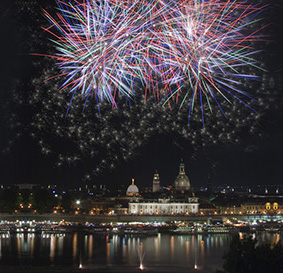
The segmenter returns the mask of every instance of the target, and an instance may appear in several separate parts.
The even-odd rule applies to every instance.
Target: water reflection
[[[107,236],[93,234],[89,235],[76,233],[72,234],[48,234],[44,235],[34,234],[20,234],[5,236],[2,235],[0,239],[0,265],[42,265],[46,266],[53,265],[66,265],[78,267],[81,263],[85,267],[91,268],[97,266],[132,266],[138,268],[141,263],[147,268],[161,266],[182,267],[193,270],[195,268],[201,271],[206,266],[205,272],[211,272],[222,265],[222,257],[225,250],[227,250],[232,237],[227,234],[218,234],[206,236],[198,235],[193,236],[185,235],[180,235],[158,234],[158,236],[146,237],[121,237],[117,235]],[[280,241],[280,234],[272,234],[264,232],[257,236],[258,243],[267,242],[274,244]],[[206,270],[209,264],[211,270]]]
[[[21,256],[21,252],[22,254],[21,249],[21,240],[22,234],[17,234],[17,250],[18,256],[20,259]]]
[[[159,233],[158,237],[155,237],[154,243],[155,251],[155,255],[157,261],[159,259],[159,255],[160,249],[159,250],[160,240],[160,235]]]
[[[170,257],[171,255],[171,260],[175,259],[174,258],[174,236],[171,236],[170,243],[171,254]]]
[[[107,259],[106,260],[107,264],[110,264],[110,245],[111,247],[109,240],[109,236],[106,236],[106,257]]]
[[[92,257],[93,253],[92,255],[93,251],[93,235],[90,235],[88,238],[88,254],[89,260],[90,262]]]
[[[78,235],[76,232],[73,236],[73,258],[75,258],[77,254],[77,239]]]
[[[55,234],[54,236],[52,233],[50,240],[50,256],[51,262],[53,262],[55,254],[56,240]]]
[[[34,256],[34,249],[35,239],[34,241],[35,235],[33,234],[29,234],[30,240],[30,255],[32,260]]]
[[[190,243],[187,239],[185,243],[186,251],[186,257],[189,257],[190,245]]]

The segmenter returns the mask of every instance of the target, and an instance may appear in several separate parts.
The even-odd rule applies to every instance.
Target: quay
[[[42,222],[46,221],[55,222],[60,222],[62,221],[76,223],[80,224],[91,223],[99,224],[104,223],[129,223],[136,222],[145,223],[164,222],[185,221],[197,223],[202,224],[204,223],[217,222],[217,221],[225,223],[229,221],[232,222],[244,222],[250,224],[254,224],[264,222],[283,222],[283,215],[264,215],[260,214],[246,215],[200,215],[92,215],[84,214],[80,215],[62,214],[48,214],[26,213],[18,213],[16,214],[0,214],[0,221],[16,222],[17,221],[31,221]]]

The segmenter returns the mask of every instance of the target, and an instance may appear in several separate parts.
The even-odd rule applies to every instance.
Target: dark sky
[[[42,154],[37,141],[30,137],[29,127],[38,111],[37,106],[31,106],[20,99],[33,93],[32,78],[40,73],[35,65],[40,59],[30,53],[44,53],[50,49],[45,45],[50,43],[45,32],[41,30],[41,25],[46,23],[41,11],[43,7],[51,11],[56,5],[54,0],[47,1],[1,0],[0,7],[0,62],[1,69],[0,82],[1,106],[0,111],[1,127],[1,139],[0,146],[3,151],[0,155],[0,184],[29,183],[46,184],[50,183],[65,186],[77,186],[88,182],[96,184],[102,183],[118,187],[123,184],[130,184],[130,179],[135,176],[137,185],[150,186],[155,170],[160,173],[161,184],[165,185],[172,184],[178,172],[178,166],[182,157],[186,165],[186,171],[193,185],[198,186],[207,184],[207,177],[211,176],[211,183],[215,185],[222,184],[240,185],[259,184],[283,184],[282,180],[283,148],[282,84],[279,80],[282,74],[282,36],[283,16],[282,9],[277,3],[281,1],[265,1],[274,4],[266,14],[266,21],[271,23],[268,29],[272,42],[265,43],[268,56],[269,75],[273,76],[275,82],[269,93],[269,109],[264,111],[256,134],[252,135],[243,132],[239,133],[240,144],[231,142],[229,144],[211,145],[207,148],[196,151],[187,143],[183,140],[179,142],[174,134],[158,134],[145,143],[128,161],[119,161],[111,171],[106,169],[98,175],[92,175],[92,171],[95,167],[95,160],[89,160],[87,156],[75,164],[64,165],[59,168],[56,164],[56,149],[49,156]],[[54,143],[56,139],[50,133],[47,140]],[[85,178],[86,174],[91,174],[90,179]],[[65,145],[63,140],[62,145],[66,149],[70,149]],[[67,109],[61,109],[64,114]],[[50,129],[45,128],[46,132]]]

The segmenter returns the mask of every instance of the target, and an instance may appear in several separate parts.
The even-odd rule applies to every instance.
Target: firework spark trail
[[[132,1],[131,3],[115,4],[105,1],[96,2],[94,1],[84,1],[75,5],[68,4],[63,1],[58,1],[61,14],[57,14],[59,21],[58,23],[49,13],[45,12],[46,16],[61,35],[62,37],[53,32],[48,28],[46,30],[56,37],[58,41],[53,41],[57,46],[58,54],[53,57],[58,61],[58,65],[68,78],[62,85],[62,89],[68,88],[70,92],[76,92],[79,88],[82,94],[87,98],[91,95],[94,95],[98,101],[108,100],[116,107],[115,98],[118,91],[126,96],[133,96],[134,80],[139,79],[145,83],[147,80],[142,65],[139,64],[141,51],[139,47],[142,35],[142,29],[147,22],[141,23],[144,18],[149,17],[150,12],[149,5],[139,9],[138,5],[140,5],[138,1]],[[139,12],[134,12],[137,8]]]
[[[243,67],[253,67],[260,69],[253,55],[259,52],[251,47],[251,42],[262,39],[264,37],[257,34],[261,29],[251,32],[249,27],[258,21],[254,17],[265,7],[255,7],[244,2],[229,1],[225,2],[216,0],[214,1],[188,1],[182,1],[177,5],[166,5],[175,11],[166,14],[163,21],[160,22],[159,32],[154,34],[157,38],[154,46],[161,65],[158,68],[158,73],[165,88],[162,90],[166,96],[163,100],[163,104],[172,100],[178,103],[179,94],[183,92],[187,93],[179,105],[183,106],[186,100],[189,100],[189,118],[195,104],[196,99],[200,101],[201,109],[203,112],[204,99],[212,112],[213,99],[223,113],[221,106],[216,97],[216,93],[223,99],[230,103],[232,97],[249,106],[241,97],[243,95],[251,99],[247,94],[241,90],[242,79],[249,79],[258,80],[259,78],[253,75],[242,74]]]
[[[58,40],[53,40],[57,47],[58,53],[54,57],[58,62],[58,66],[67,77],[61,88],[74,93],[79,89],[86,100],[91,96],[95,97],[98,103],[105,100],[111,102],[113,106],[117,107],[115,100],[117,94],[122,94],[127,97],[134,97],[136,86],[142,86],[145,91],[145,99],[150,91],[156,98],[164,104],[171,102],[180,103],[180,107],[188,105],[189,118],[199,100],[204,124],[204,104],[208,105],[210,112],[212,112],[214,103],[225,114],[221,107],[221,99],[232,104],[232,100],[237,100],[253,110],[245,100],[252,98],[243,91],[241,86],[243,79],[259,80],[258,77],[244,73],[246,67],[256,69],[260,68],[254,56],[259,52],[251,47],[251,43],[264,38],[259,33],[261,29],[252,31],[251,26],[258,22],[257,15],[264,7],[253,6],[245,1],[228,1],[212,0],[208,1],[194,0],[181,0],[177,2],[170,0],[130,0],[119,1],[111,0],[95,1],[91,0],[77,1],[73,4],[60,0],[58,4],[60,13],[57,14],[57,20],[45,11],[45,15],[53,25],[45,30],[49,32]],[[180,92],[185,94],[179,102]],[[51,30],[54,26],[56,30]]]

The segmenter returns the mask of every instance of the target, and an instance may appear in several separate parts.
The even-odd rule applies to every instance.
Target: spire
[[[132,185],[134,185],[134,180],[136,179],[132,178]]]
[[[181,159],[181,162],[179,168],[179,174],[185,174],[185,166],[183,162],[183,159]]]

